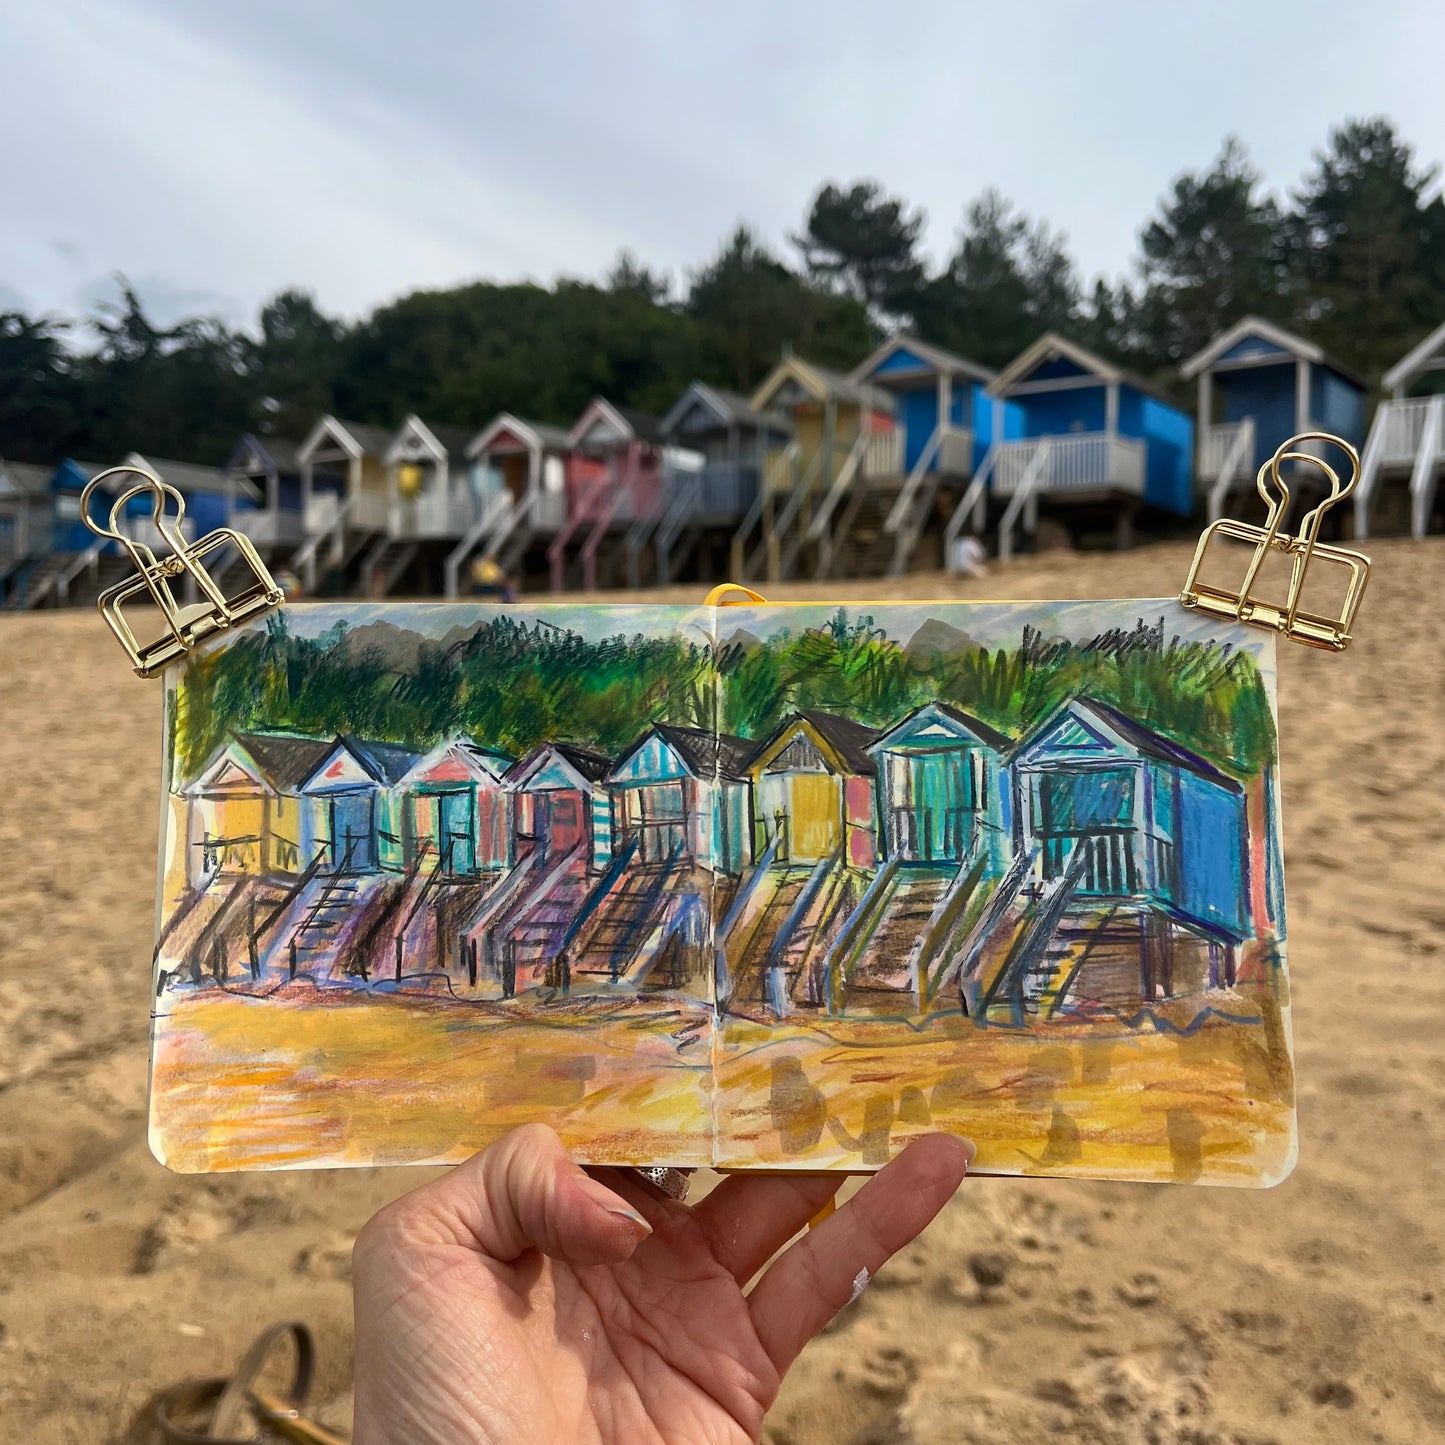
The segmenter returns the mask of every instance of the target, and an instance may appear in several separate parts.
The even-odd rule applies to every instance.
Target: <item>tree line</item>
[[[839,608],[826,624],[757,638],[739,633],[714,645],[682,634],[616,636],[592,643],[570,630],[508,612],[489,618],[459,640],[422,641],[410,657],[342,621],[315,639],[292,634],[284,610],[224,648],[195,658],[175,702],[176,786],[193,779],[230,733],[275,728],[325,736],[341,733],[425,750],[458,733],[519,759],[545,741],[571,741],[617,759],[651,723],[662,722],[760,741],[797,709],[833,711],[881,731],[927,701],[952,702],[1010,737],[1021,737],[1068,698],[1083,694],[1114,705],[1244,776],[1259,771],[1276,753],[1270,704],[1258,667],[1246,651],[1166,636],[1162,619],[1080,641],[1048,639],[1026,625],[1016,646],[990,649],[963,638],[948,650],[902,645],[866,614]]]
[[[485,282],[411,293],[351,323],[325,314],[307,292],[287,289],[266,303],[252,332],[201,316],[160,327],[123,280],[120,300],[81,320],[0,312],[0,455],[46,463],[66,454],[107,461],[131,450],[219,464],[245,430],[298,440],[323,411],[394,426],[411,410],[434,422],[476,428],[500,410],[566,425],[596,393],[638,409],[663,412],[694,377],[746,392],[763,378],[785,345],[822,364],[848,370],[896,326],[990,366],[1002,366],[1042,332],[1054,328],[1167,387],[1178,388],[1177,364],[1242,315],[1257,313],[1303,332],[1375,383],[1380,373],[1445,316],[1445,211],[1434,167],[1422,165],[1389,120],[1377,117],[1336,127],[1295,191],[1283,201],[1266,191],[1241,142],[1231,137],[1208,168],[1176,177],[1139,233],[1138,252],[1124,280],[1084,282],[1061,234],[990,188],[967,204],[951,253],[936,267],[920,251],[926,215],[873,179],[820,187],[784,257],[742,224],[679,282],[626,251],[601,281],[563,279],[550,286]]]

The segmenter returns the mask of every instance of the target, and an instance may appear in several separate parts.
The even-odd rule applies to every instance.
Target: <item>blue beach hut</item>
[[[1247,317],[1221,334],[1181,366],[1183,377],[1198,382],[1198,477],[1206,488],[1210,520],[1223,514],[1231,488],[1251,489],[1257,469],[1292,435],[1320,430],[1341,436],[1358,447],[1364,440],[1365,385],[1358,375],[1310,341],[1258,317]]]
[[[1005,503],[997,534],[1000,557],[1011,556],[1015,530],[1021,519],[1027,531],[1035,528],[1041,503],[1063,515],[1102,510],[1112,519],[1116,546],[1129,545],[1137,512],[1145,506],[1176,516],[1188,515],[1192,507],[1193,421],[1184,411],[1123,368],[1052,332],[1032,344],[989,384],[988,394],[1013,408],[990,461],[988,481],[992,494]],[[964,500],[981,509],[981,495]]]

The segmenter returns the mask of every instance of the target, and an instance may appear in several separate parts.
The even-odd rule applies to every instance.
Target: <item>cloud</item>
[[[201,295],[235,319],[287,284],[315,290],[324,306],[352,315],[408,289],[474,279],[600,275],[621,247],[681,278],[709,256],[740,217],[781,248],[818,183],[873,175],[927,210],[930,254],[946,255],[966,202],[989,184],[1065,232],[1084,273],[1124,271],[1140,228],[1176,173],[1208,164],[1226,133],[1238,132],[1277,190],[1293,187],[1332,124],[1351,114],[1392,113],[1428,160],[1441,159],[1445,97],[1430,65],[1445,47],[1445,11],[1405,0],[1374,6],[1367,25],[1345,0],[1317,0],[1304,32],[1292,8],[1224,0],[1207,9],[1122,0],[1103,8],[1056,0],[1006,8],[962,7],[950,0],[881,9],[867,0],[737,1],[723,8],[637,0],[476,7],[470,0],[410,0],[405,9],[277,0],[200,7],[187,0],[93,0],[85,6],[10,6],[0,24],[9,113],[45,119],[0,156],[0,275],[42,307],[69,306],[89,277],[119,269],[174,297]]]

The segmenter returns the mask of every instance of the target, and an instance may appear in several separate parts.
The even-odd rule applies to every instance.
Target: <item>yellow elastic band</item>
[[[758,604],[766,604],[767,598],[741,584],[725,583],[712,588],[705,598],[703,605],[708,607],[719,606]],[[746,599],[725,600],[732,593],[742,593]]]

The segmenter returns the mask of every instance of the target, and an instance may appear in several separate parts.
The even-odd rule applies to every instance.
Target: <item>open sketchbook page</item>
[[[723,727],[761,742],[745,769],[754,825],[754,859],[734,895],[720,944],[727,963],[716,1042],[719,1162],[805,1168],[878,1166],[911,1136],[942,1128],[977,1141],[986,1171],[1260,1184],[1277,1181],[1292,1167],[1295,1143],[1278,825],[1273,637],[1257,630],[1213,623],[1170,602],[1117,602],[726,607],[718,625]]]
[[[1272,639],[1158,602],[721,608],[314,606],[295,608],[220,641],[172,678],[168,716],[169,793],[153,1055],[152,1143],[169,1164],[189,1169],[454,1159],[531,1118],[551,1122],[582,1159],[613,1162],[868,1169],[924,1129],[965,1131],[980,1143],[980,1166],[999,1171],[1266,1184],[1287,1172],[1295,1146],[1277,823]]]
[[[741,867],[744,819],[714,808],[717,761],[712,610],[694,608],[349,604],[294,606],[220,641],[172,675],[168,710],[169,788],[152,1067],[151,1134],[154,1151],[177,1170],[459,1160],[517,1125],[541,1119],[554,1125],[581,1159],[694,1165],[711,1161],[715,857]]]

